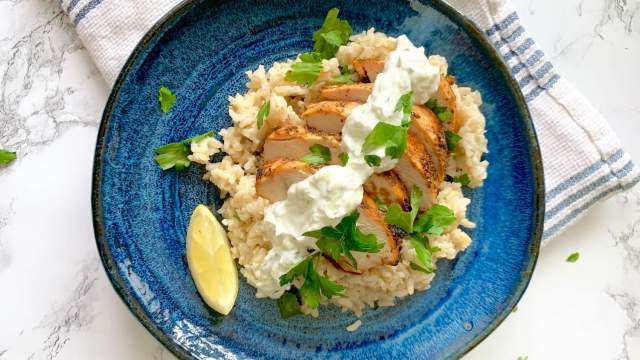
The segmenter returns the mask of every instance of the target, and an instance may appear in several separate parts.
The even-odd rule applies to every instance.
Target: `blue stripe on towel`
[[[504,61],[508,61],[517,56],[521,55],[525,52],[535,44],[533,40],[531,38],[527,38],[524,42],[515,49],[513,50],[509,50],[509,52],[503,55]]]
[[[497,32],[497,31],[504,30],[507,28],[519,19],[519,18],[516,12],[514,11],[505,17],[502,21],[498,23],[493,25],[492,27],[485,31],[486,36],[491,36]]]
[[[531,74],[528,75],[522,78],[518,83],[521,88],[525,87],[527,85],[532,81],[542,80],[553,68],[552,64],[550,62],[546,62],[545,64],[538,69],[535,73]]]
[[[623,186],[620,182],[616,182],[615,186],[609,188],[600,192],[589,201],[572,211],[564,217],[556,224],[545,230],[543,237],[543,241],[553,236],[561,230],[568,224],[587,209],[605,197],[617,191],[623,191],[628,189],[640,182],[640,175],[639,175]]]
[[[82,19],[88,15],[92,10],[102,3],[103,0],[91,0],[90,2],[79,11],[73,22],[75,27],[76,26],[77,26]]]
[[[71,1],[68,8],[66,12],[69,16],[75,7],[76,7],[80,0],[71,0]]]
[[[560,78],[560,76],[556,74],[554,74],[547,82],[543,84],[538,86],[532,90],[526,95],[525,96],[525,100],[526,102],[530,102],[536,99],[543,91],[551,89],[557,82]]]

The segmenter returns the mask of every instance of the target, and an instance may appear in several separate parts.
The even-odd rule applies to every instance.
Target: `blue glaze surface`
[[[526,288],[537,257],[543,216],[543,180],[539,151],[526,106],[510,75],[481,33],[461,16],[439,1],[422,3],[376,1],[360,2],[323,2],[280,0],[253,2],[186,2],[163,20],[142,40],[120,75],[106,107],[97,144],[93,184],[94,223],[99,252],[115,289],[147,329],[180,358],[217,358],[233,354],[238,358],[350,358],[365,359],[399,357],[433,359],[458,357],[477,344],[504,319]],[[341,9],[340,16],[349,20],[356,33],[372,26],[391,35],[407,34],[413,42],[447,58],[458,83],[480,90],[484,101],[482,108],[487,120],[489,176],[482,188],[466,192],[472,199],[467,216],[479,226],[469,231],[474,243],[454,261],[439,261],[436,279],[430,289],[399,301],[396,307],[367,310],[360,330],[349,334],[344,328],[356,319],[331,307],[322,307],[320,318],[298,317],[285,321],[281,320],[274,300],[255,298],[255,290],[242,280],[237,304],[229,316],[221,318],[203,304],[189,275],[185,257],[185,234],[190,214],[198,202],[220,207],[217,188],[201,180],[203,170],[195,165],[183,173],[160,170],[153,160],[155,146],[230,126],[227,97],[245,91],[245,71],[296,55],[311,48],[311,33],[319,27],[327,10],[335,5]],[[161,112],[157,103],[158,87],[167,85],[177,96],[176,106],[166,115]]]

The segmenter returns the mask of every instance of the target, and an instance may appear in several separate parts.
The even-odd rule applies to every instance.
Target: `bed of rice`
[[[340,48],[335,58],[323,61],[323,70],[318,81],[309,88],[285,81],[284,77],[294,60],[274,63],[268,71],[261,65],[254,72],[248,71],[247,93],[230,97],[229,113],[234,126],[220,131],[223,143],[211,137],[191,145],[191,160],[206,166],[205,180],[210,181],[218,187],[225,198],[223,206],[218,210],[228,230],[232,254],[242,267],[241,272],[248,282],[254,286],[264,258],[270,248],[270,239],[264,236],[263,210],[271,203],[255,194],[256,172],[261,162],[259,151],[264,138],[275,128],[285,125],[304,123],[299,116],[308,104],[317,100],[321,89],[328,80],[340,74],[340,66],[348,66],[355,59],[384,59],[396,46],[396,39],[371,30],[352,36],[348,44]],[[371,269],[360,275],[350,275],[321,260],[318,271],[346,287],[345,296],[323,299],[323,303],[332,303],[359,316],[366,306],[393,306],[394,300],[428,288],[434,275],[412,270],[408,264],[416,257],[412,246],[402,246],[400,263],[395,266],[384,266]],[[469,88],[453,86],[457,101],[458,116],[462,116],[462,126],[458,134],[462,136],[457,152],[450,157],[447,174],[452,176],[468,174],[471,187],[481,186],[486,176],[488,163],[480,159],[487,150],[487,141],[485,137],[485,119],[479,109],[481,98],[479,93]],[[470,199],[464,197],[459,183],[443,182],[436,202],[454,210],[457,221],[440,236],[429,239],[442,250],[434,254],[434,261],[440,258],[452,259],[472,242],[461,227],[471,228],[475,225],[465,216]],[[259,108],[266,100],[270,101],[270,111],[261,130],[256,127],[256,116]],[[432,55],[428,61],[438,66],[443,74],[447,74],[447,63],[443,57]],[[227,154],[219,163],[209,163],[210,156],[222,150]],[[303,309],[308,314],[318,316],[318,310]],[[257,297],[264,296],[258,287]]]

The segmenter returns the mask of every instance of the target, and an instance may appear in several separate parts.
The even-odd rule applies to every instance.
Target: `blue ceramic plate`
[[[184,3],[155,26],[138,45],[115,84],[104,113],[97,144],[93,184],[93,207],[95,231],[101,258],[116,291],[143,325],[179,358],[299,358],[324,357],[345,359],[396,358],[455,358],[464,354],[489,334],[509,313],[527,287],[536,259],[542,230],[544,191],[540,155],[530,117],[520,91],[501,60],[478,29],[442,2],[394,2],[379,0],[317,3],[303,0],[270,1],[197,1]],[[369,310],[364,314],[362,327],[352,334],[344,330],[355,318],[332,307],[323,307],[320,318],[298,317],[285,321],[281,320],[274,300],[255,298],[255,290],[242,281],[237,303],[231,314],[223,318],[210,311],[199,296],[189,274],[185,258],[185,235],[189,216],[197,203],[220,206],[217,188],[201,180],[202,169],[193,165],[187,172],[161,171],[153,160],[155,147],[231,125],[227,112],[227,96],[245,91],[245,71],[310,50],[312,34],[320,25],[329,7],[339,6],[341,18],[348,19],[357,33],[372,27],[392,35],[407,34],[413,42],[446,57],[459,83],[481,90],[484,102],[482,109],[487,119],[489,175],[484,187],[468,192],[472,199],[468,216],[479,225],[470,232],[474,243],[454,261],[441,261],[431,289],[399,301],[396,306]],[[158,87],[167,85],[177,96],[176,105],[168,115],[160,112],[157,100]]]

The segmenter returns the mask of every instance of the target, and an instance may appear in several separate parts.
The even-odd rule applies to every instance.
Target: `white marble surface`
[[[19,161],[0,171],[0,355],[0,359],[170,359],[174,358],[136,322],[111,288],[98,259],[92,229],[90,205],[90,177],[97,124],[109,91],[67,21],[52,0],[0,0],[0,146],[19,150]],[[466,359],[513,359],[526,355],[531,359],[640,359],[640,187],[598,205],[569,230],[543,249],[532,281],[518,308],[492,335],[469,354]],[[640,164],[640,45],[640,0],[518,0],[514,2],[526,27],[563,75],[575,84],[608,118],[633,159]],[[566,255],[579,250],[581,258],[575,265],[565,262]]]

